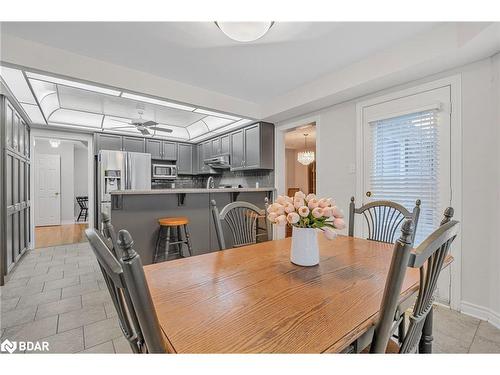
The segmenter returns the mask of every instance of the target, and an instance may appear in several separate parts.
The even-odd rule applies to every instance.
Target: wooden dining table
[[[145,266],[145,273],[162,331],[166,339],[169,351],[177,353],[330,353],[341,352],[376,324],[394,245],[345,236],[329,240],[319,234],[320,259],[319,266],[301,267],[290,262],[291,238],[277,240]],[[419,270],[409,268],[401,291],[401,303],[415,294],[419,283]]]

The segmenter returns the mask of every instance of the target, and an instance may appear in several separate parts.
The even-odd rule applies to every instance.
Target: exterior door
[[[376,200],[390,200],[401,204],[412,212],[417,199],[421,199],[421,211],[415,238],[415,246],[419,244],[439,226],[445,208],[451,205],[451,174],[450,151],[451,141],[450,114],[451,90],[449,86],[410,95],[363,108],[363,198],[357,205]],[[442,272],[438,285],[436,299],[449,305],[451,281],[450,266]],[[357,227],[357,230],[366,234],[366,228]],[[357,220],[358,224],[365,220]]]
[[[36,161],[35,178],[35,191],[36,195],[35,200],[36,206],[35,208],[36,226],[61,225],[61,202],[60,187],[61,183],[60,178],[60,155],[40,154]]]

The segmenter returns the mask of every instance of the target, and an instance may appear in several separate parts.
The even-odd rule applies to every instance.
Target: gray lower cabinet
[[[274,124],[266,123],[261,122],[236,131],[230,134],[231,138],[231,158],[230,162],[232,171],[241,170],[274,169]]]
[[[4,284],[4,276],[7,275],[27,249],[31,248],[30,227],[30,195],[29,182],[30,160],[29,148],[30,142],[30,131],[29,127],[16,108],[7,97],[0,95],[0,195],[0,243],[0,285]]]
[[[177,168],[178,174],[193,174],[193,146],[190,144],[178,144]]]
[[[123,151],[132,152],[137,152],[144,153],[145,151],[145,139],[143,138],[131,137],[124,136],[122,139],[122,149]]]

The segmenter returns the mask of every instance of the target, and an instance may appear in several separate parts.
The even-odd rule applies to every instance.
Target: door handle
[[[53,193],[57,196],[58,194],[59,196],[59,192],[58,192]]]
[[[367,197],[371,197],[372,194],[371,191],[367,191],[366,194]]]

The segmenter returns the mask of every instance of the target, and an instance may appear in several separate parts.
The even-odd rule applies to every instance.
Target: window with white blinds
[[[435,230],[439,224],[439,152],[438,121],[437,110],[428,110],[370,122],[371,154],[368,162],[369,170],[370,189],[372,194],[371,199],[378,200],[382,199],[395,201],[412,211],[417,199],[421,199],[422,203],[420,216],[415,241],[415,245],[419,243]]]

